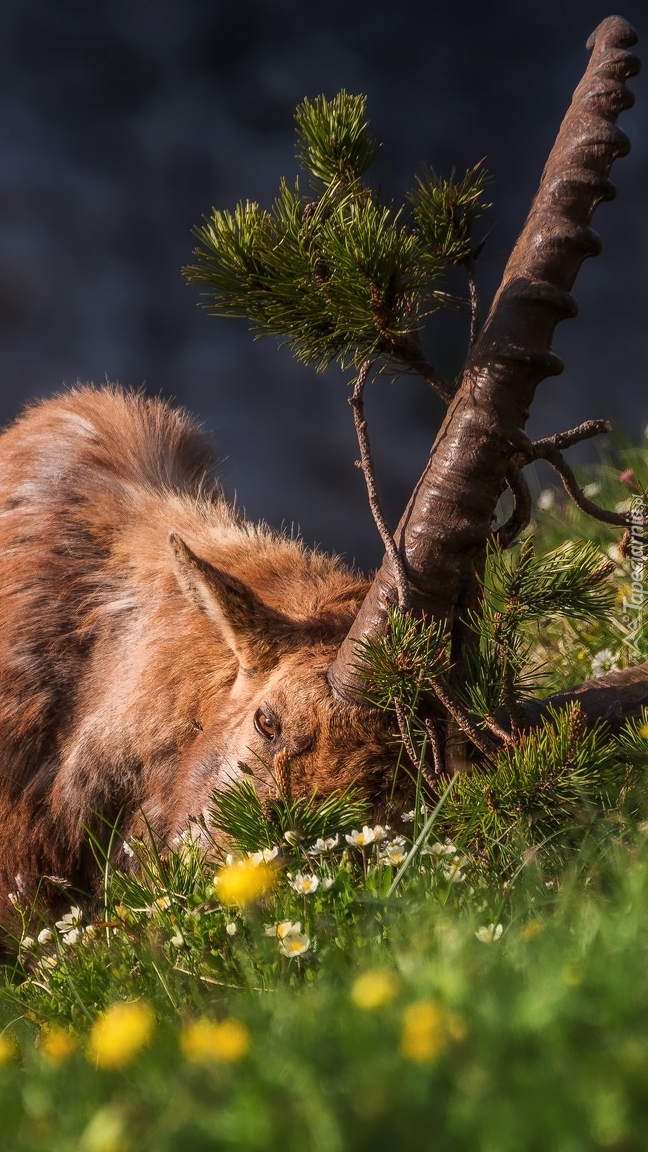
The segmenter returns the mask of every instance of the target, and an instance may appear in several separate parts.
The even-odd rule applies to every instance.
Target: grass
[[[216,858],[199,831],[164,852],[153,838],[130,845],[139,867],[126,874],[99,860],[105,884],[100,903],[70,897],[70,910],[56,922],[33,924],[24,908],[24,928],[0,985],[0,1147],[3,1152],[202,1152],[212,1148],[232,1152],[445,1152],[644,1152],[648,1127],[648,859],[648,717],[643,717],[614,743],[605,732],[594,738],[579,773],[561,811],[532,808],[515,823],[522,766],[510,755],[489,779],[487,813],[472,821],[487,795],[477,775],[452,787],[438,813],[419,808],[387,829],[376,827],[352,792],[324,806],[294,801],[264,812],[245,781],[239,793],[215,798],[214,820],[232,837],[233,859]],[[536,624],[534,659],[549,663],[551,685],[588,676],[600,650],[622,665],[628,661],[618,609],[590,624],[567,619]],[[544,764],[561,758],[560,732],[547,731],[527,757],[540,784]],[[613,500],[623,482],[605,472],[606,501]],[[556,519],[545,522],[546,545],[560,544]],[[629,574],[621,561],[613,578],[621,594]],[[500,812],[490,848],[483,831]],[[563,517],[563,538],[574,529]]]
[[[511,884],[488,881],[470,855],[433,836],[390,896],[397,865],[384,859],[395,837],[362,848],[347,844],[314,856],[300,874],[318,876],[317,890],[306,893],[290,860],[229,865],[241,874],[227,896],[245,903],[223,905],[199,844],[186,842],[158,867],[156,851],[141,844],[144,870],[139,879],[111,872],[105,899],[109,920],[92,923],[74,911],[40,944],[23,940],[17,966],[8,972],[0,1003],[5,1026],[0,1043],[0,1127],[3,1149],[92,1150],[97,1152],[223,1149],[363,1152],[383,1148],[517,1152],[521,1149],[644,1149],[648,1112],[648,981],[648,837],[643,830],[602,818],[558,877],[543,870],[538,855],[531,854]],[[291,934],[307,946],[293,955],[282,954]],[[134,1017],[115,1018],[115,1004],[134,1008]],[[249,879],[261,868],[262,881],[253,894]]]

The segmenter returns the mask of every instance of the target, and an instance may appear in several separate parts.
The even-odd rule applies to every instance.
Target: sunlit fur
[[[383,719],[370,708],[353,708],[332,695],[325,674],[362,601],[367,586],[336,559],[305,549],[299,542],[248,522],[227,503],[209,473],[214,464],[207,442],[186,415],[159,402],[111,388],[80,387],[30,408],[0,438],[0,920],[10,918],[7,891],[34,892],[38,876],[54,874],[83,889],[96,869],[86,846],[85,824],[99,831],[119,816],[125,835],[140,827],[143,815],[162,836],[173,836],[208,805],[211,791],[240,775],[242,763],[250,767],[262,790],[271,788],[275,753],[286,750],[294,794],[332,791],[357,778],[372,797],[384,795],[393,770],[393,753]],[[218,605],[206,612],[190,589],[193,568],[180,565],[169,543],[174,533],[195,557],[239,579],[268,609],[267,628],[231,618],[226,629],[218,627]],[[272,715],[281,729],[272,742],[255,730],[254,713],[259,706]]]

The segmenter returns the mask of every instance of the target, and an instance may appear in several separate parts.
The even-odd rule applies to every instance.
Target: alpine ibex
[[[0,893],[3,919],[10,918],[7,892],[53,872],[82,887],[90,882],[84,827],[98,814],[111,821],[120,814],[126,835],[143,815],[164,836],[179,830],[246,762],[263,785],[272,787],[272,768],[280,754],[295,793],[326,792],[357,780],[378,804],[391,779],[393,756],[388,721],[363,699],[357,643],[384,630],[388,605],[405,597],[411,611],[453,623],[473,600],[498,499],[507,484],[515,497],[512,518],[498,530],[501,542],[510,543],[529,520],[531,502],[520,470],[528,461],[545,455],[575,490],[560,450],[601,428],[602,421],[533,445],[523,431],[539,381],[563,368],[550,346],[555,324],[577,311],[570,292],[583,258],[597,254],[600,241],[589,225],[597,203],[614,195],[608,175],[613,161],[629,149],[616,117],[633,102],[624,81],[638,71],[632,27],[612,16],[591,37],[592,58],[560,130],[531,209],[485,323],[475,342],[424,471],[371,585],[333,560],[243,519],[205,478],[213,464],[207,446],[190,420],[161,403],[114,389],[78,388],[28,410],[0,439]],[[577,690],[586,712],[601,711],[600,697],[648,701],[646,667],[610,676]],[[459,723],[450,697],[439,689],[437,729],[443,745],[446,719]],[[623,525],[627,516],[593,510]]]

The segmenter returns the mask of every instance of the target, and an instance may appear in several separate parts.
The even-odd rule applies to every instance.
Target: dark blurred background
[[[244,323],[211,318],[198,307],[199,291],[185,284],[179,269],[191,259],[191,229],[213,205],[224,209],[247,197],[269,206],[281,175],[295,176],[293,110],[304,95],[366,92],[373,134],[384,143],[372,179],[400,201],[424,161],[445,175],[484,158],[494,178],[489,238],[478,277],[487,304],[529,204],[563,113],[586,64],[585,40],[610,7],[587,0],[502,0],[498,4],[467,0],[331,0],[318,6],[282,0],[4,0],[0,5],[0,420],[7,421],[28,399],[49,395],[67,382],[112,380],[174,398],[197,414],[213,432],[223,456],[222,479],[252,517],[301,530],[307,542],[338,550],[366,567],[378,562],[382,551],[366,506],[352,426],[347,377],[335,367],[318,377],[269,340],[253,342]],[[648,419],[648,306],[646,282],[648,160],[646,75],[632,82],[638,105],[621,119],[634,150],[615,165],[616,203],[599,207],[595,223],[604,240],[604,254],[583,266],[576,289],[582,315],[558,329],[555,347],[567,362],[564,375],[541,385],[530,427],[542,435],[590,417],[611,417],[638,439]],[[374,386],[367,404],[382,490],[392,521],[397,518],[427,455],[442,412],[426,385],[403,379]],[[425,338],[430,358],[448,377],[460,370],[468,335],[464,317],[436,318]],[[622,13],[648,38],[646,0],[630,0]]]

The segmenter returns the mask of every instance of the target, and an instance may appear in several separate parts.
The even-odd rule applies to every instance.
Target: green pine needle
[[[262,801],[253,783],[248,779],[242,779],[226,790],[213,794],[210,820],[214,827],[227,835],[236,849],[243,851],[253,851],[271,847],[278,842],[293,848],[300,844],[309,845],[320,837],[325,838],[363,826],[369,817],[370,806],[357,789],[351,786],[342,793],[333,793],[323,799],[315,794],[308,798],[276,797]]]
[[[305,98],[295,112],[298,136],[297,156],[304,169],[325,186],[336,184],[347,185],[359,181],[372,162],[379,148],[369,134],[366,116],[366,96],[352,96],[342,90],[329,102],[323,94],[312,100]]]
[[[448,180],[441,178],[431,169],[425,169],[422,177],[417,177],[418,190],[409,195],[423,247],[422,255],[424,262],[431,262],[435,268],[446,264],[456,265],[467,261],[471,255],[471,231],[474,223],[491,205],[484,201],[484,192],[490,178],[480,161],[457,182],[454,170]]]
[[[486,177],[479,165],[460,181],[441,181],[429,174],[415,195],[413,213],[408,219],[404,209],[386,204],[361,180],[377,149],[366,124],[366,98],[342,92],[329,102],[323,95],[303,102],[296,112],[299,135],[298,154],[307,172],[315,179],[313,200],[302,193],[298,181],[291,189],[284,180],[270,212],[251,201],[241,202],[233,212],[214,210],[210,219],[194,230],[200,245],[195,251],[196,262],[183,270],[188,280],[206,286],[206,307],[216,315],[246,318],[257,335],[272,335],[290,346],[297,358],[321,371],[336,359],[344,367],[370,358],[400,362],[403,342],[417,335],[426,316],[440,308],[467,309],[466,299],[442,290],[442,275],[463,258],[472,223],[484,208],[480,196]]]

